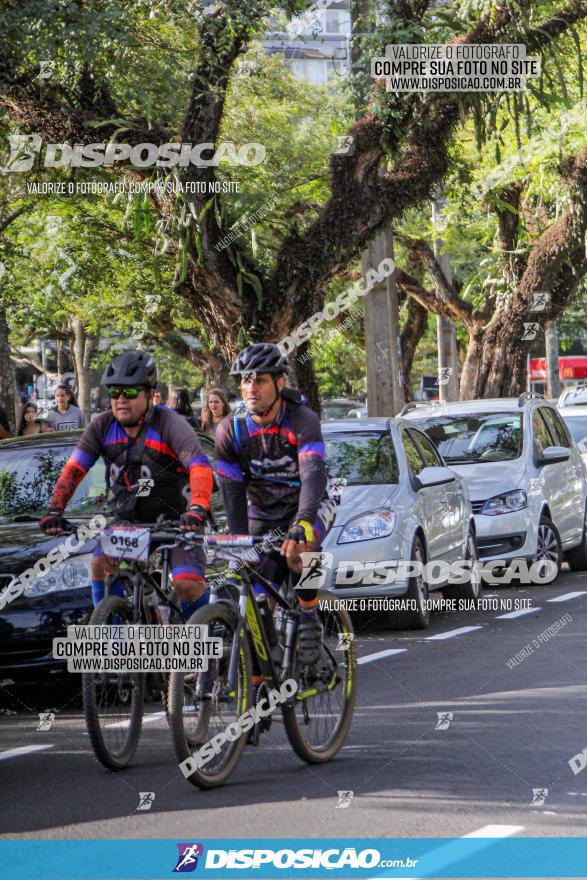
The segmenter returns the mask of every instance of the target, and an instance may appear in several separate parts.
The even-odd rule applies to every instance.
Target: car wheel
[[[534,564],[540,564],[539,576],[542,583],[552,583],[557,578],[561,568],[562,562],[562,547],[560,537],[555,525],[548,517],[542,515],[539,520],[537,550],[534,560]],[[552,562],[556,565],[556,571],[547,582],[546,578],[548,573],[548,565]]]
[[[407,599],[407,610],[395,611],[388,612],[388,624],[391,629],[422,629],[428,627],[430,620],[429,596],[428,585],[425,579],[423,570],[418,574],[414,574],[409,580],[409,586],[406,594],[398,598],[400,602]],[[419,563],[423,567],[427,561],[423,542],[419,536],[415,536],[412,545],[410,560]]]
[[[468,531],[465,554],[465,560],[471,561],[471,568],[466,576],[467,580],[464,582],[456,584],[450,584],[442,590],[444,598],[454,600],[476,601],[481,597],[482,584],[479,569],[479,562],[475,539],[474,531],[471,527]]]
[[[587,571],[587,504],[584,515],[583,532],[582,540],[579,545],[566,552],[565,557],[571,571],[577,572],[582,571]]]

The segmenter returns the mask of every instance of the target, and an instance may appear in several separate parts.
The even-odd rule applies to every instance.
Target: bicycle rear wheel
[[[233,726],[242,714],[249,710],[252,702],[251,661],[247,638],[243,635],[240,644],[235,687],[229,692],[227,681],[231,651],[238,619],[234,611],[222,602],[197,609],[188,624],[208,625],[208,636],[222,639],[222,658],[210,659],[208,671],[191,673],[175,672],[170,675],[168,705],[168,719],[177,758],[180,764],[189,759],[193,759],[194,767],[186,778],[192,784],[205,789],[223,784],[235,768],[247,739],[246,731],[233,740],[227,739],[215,749],[207,745],[215,736],[227,733],[231,727],[236,734],[239,730]]]
[[[308,763],[323,763],[332,759],[342,746],[351,724],[356,698],[356,653],[352,622],[347,612],[343,609],[336,608],[329,594],[320,594],[319,599],[319,613],[324,629],[322,654],[318,662],[308,667],[302,667],[295,651],[292,675],[299,687],[291,703],[282,707],[284,725],[290,744],[297,755]]]
[[[87,729],[94,752],[99,761],[110,770],[121,770],[129,764],[136,750],[140,737],[144,707],[145,673],[120,674],[105,672],[101,673],[83,673],[82,678],[83,705]],[[132,625],[132,609],[122,598],[113,596],[103,598],[92,614],[89,623],[95,625]]]

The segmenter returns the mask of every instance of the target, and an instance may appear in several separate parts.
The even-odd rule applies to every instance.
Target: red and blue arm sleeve
[[[77,445],[67,462],[54,488],[51,499],[50,508],[63,513],[76,489],[97,459],[93,454]]]
[[[325,495],[327,484],[327,473],[325,459],[325,448],[318,417],[313,411],[306,407],[299,407],[294,429],[298,442],[298,461],[301,486],[296,519],[314,523],[317,517],[318,508]]]

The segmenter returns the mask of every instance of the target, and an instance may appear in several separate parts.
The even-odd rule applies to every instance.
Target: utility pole
[[[369,416],[394,416],[400,411],[405,401],[403,385],[400,336],[398,292],[394,273],[374,284],[371,290],[363,299],[364,307],[365,340],[367,373],[367,399]],[[391,230],[386,230],[377,235],[362,255],[362,263],[364,277],[369,269],[376,269],[384,258],[393,258],[393,239]]]
[[[549,398],[558,398],[560,394],[559,353],[559,337],[558,330],[555,320],[546,325],[545,332],[545,357],[547,377],[547,387],[546,396]]]
[[[457,401],[459,397],[458,355],[456,343],[456,335],[454,322],[447,317],[437,315],[438,374],[439,398],[441,402]],[[432,204],[432,221],[439,234],[434,239],[434,255],[449,283],[452,282],[452,271],[449,255],[442,252],[442,239],[440,233],[445,223],[445,216],[443,210],[446,201],[438,189]]]

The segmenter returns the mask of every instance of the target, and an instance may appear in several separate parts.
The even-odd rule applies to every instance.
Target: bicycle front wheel
[[[84,673],[82,677],[83,705],[87,729],[94,752],[99,761],[110,770],[121,770],[129,764],[136,750],[140,737],[144,707],[145,673],[120,674],[104,672],[100,673]],[[89,623],[93,625],[132,625],[132,609],[121,597],[109,596],[102,599],[92,614]]]
[[[321,658],[312,666],[302,666],[297,655],[296,647],[291,675],[299,687],[291,702],[282,707],[284,726],[290,743],[295,753],[307,763],[323,763],[332,759],[342,746],[351,724],[356,698],[356,652],[352,622],[347,612],[343,609],[337,608],[328,594],[320,594],[319,599],[319,614],[324,630]]]
[[[189,624],[207,625],[209,637],[220,638],[222,642],[222,657],[208,660],[208,671],[190,673],[174,672],[169,676],[168,719],[177,759],[185,767],[182,771],[190,783],[204,789],[210,788],[223,784],[235,768],[247,739],[247,732],[239,734],[238,719],[252,707],[252,670],[248,641],[243,631],[240,643],[236,679],[232,689],[228,682],[229,665],[238,619],[234,611],[221,602],[198,609],[190,619]],[[221,733],[223,741],[210,744]]]

